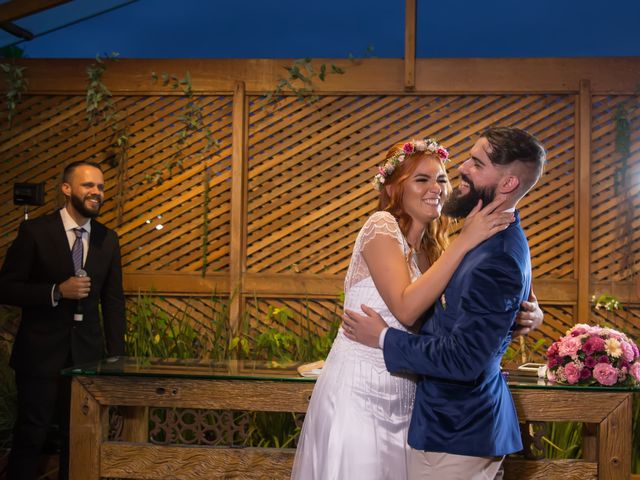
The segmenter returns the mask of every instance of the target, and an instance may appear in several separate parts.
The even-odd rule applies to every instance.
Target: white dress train
[[[300,437],[292,471],[292,480],[405,480],[407,473],[407,435],[415,394],[415,380],[408,376],[391,375],[386,369],[381,349],[367,347],[347,339],[340,328],[314,389]],[[391,313],[377,291],[361,253],[365,245],[379,234],[395,238],[408,263],[413,281],[420,275],[415,259],[394,217],[387,212],[376,212],[367,221],[358,234],[345,281],[345,308],[360,312],[362,304],[370,306],[382,315],[387,324],[395,328],[406,330]]]

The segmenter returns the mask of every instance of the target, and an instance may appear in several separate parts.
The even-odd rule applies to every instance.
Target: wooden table
[[[211,479],[216,478],[289,479],[295,449],[232,448],[185,445],[155,445],[148,442],[148,406],[279,412],[305,412],[315,380],[299,377],[294,366],[268,368],[262,363],[231,361],[214,364],[210,362],[154,360],[143,363],[131,358],[122,358],[115,361],[77,367],[64,372],[73,376],[72,387],[70,443],[70,480],[97,480],[101,477],[144,479]],[[602,389],[554,386],[532,379],[512,378],[509,382],[521,421],[579,421],[597,425],[592,434],[584,436],[584,460],[531,461],[509,458],[505,463],[506,479],[587,479],[628,480],[630,476],[631,454],[632,389],[612,388]],[[124,418],[122,441],[108,441],[108,406],[123,406]]]

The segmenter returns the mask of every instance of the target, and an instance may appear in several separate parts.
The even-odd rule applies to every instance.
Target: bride
[[[345,281],[345,309],[359,311],[363,303],[379,312],[390,326],[404,330],[412,329],[423,313],[437,301],[456,268],[467,252],[492,235],[507,228],[514,218],[513,214],[500,212],[501,197],[482,209],[480,204],[470,213],[459,236],[448,245],[447,234],[449,219],[440,215],[443,204],[451,190],[444,164],[448,157],[448,151],[432,139],[414,140],[393,146],[387,154],[385,163],[374,179],[374,185],[379,192],[379,210],[368,219],[358,234]],[[386,369],[381,350],[367,347],[347,339],[340,328],[314,389],[300,437],[292,471],[292,480],[405,479],[406,472],[407,435],[415,393],[415,383],[413,377],[390,374]],[[393,316],[376,287],[380,280],[391,275],[419,297],[401,320]],[[375,258],[383,250],[404,260],[397,270],[386,271]],[[527,317],[541,320],[542,314],[536,303],[526,302]]]

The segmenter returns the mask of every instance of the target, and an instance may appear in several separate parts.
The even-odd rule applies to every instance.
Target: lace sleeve
[[[345,292],[349,290],[352,286],[370,275],[367,265],[362,256],[362,251],[367,244],[375,238],[381,236],[387,236],[396,239],[398,243],[398,247],[406,254],[402,234],[395,218],[388,212],[380,211],[373,214],[366,222],[359,233],[355,243],[352,256],[345,280]]]
[[[361,252],[370,241],[380,236],[385,236],[393,238],[398,241],[400,248],[403,248],[403,244],[402,240],[403,236],[396,219],[388,212],[382,211],[378,211],[369,218],[363,227],[357,243],[357,251]]]

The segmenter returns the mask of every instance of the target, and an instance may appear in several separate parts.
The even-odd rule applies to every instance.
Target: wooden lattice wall
[[[637,109],[631,110],[632,154],[625,170],[615,150],[616,127],[613,119],[618,105],[628,102],[640,77],[640,59],[417,60],[414,90],[404,90],[402,63],[396,60],[364,60],[358,65],[345,64],[346,74],[316,85],[319,101],[310,104],[289,95],[274,106],[263,96],[275,87],[285,60],[127,61],[111,64],[104,78],[130,142],[123,174],[106,163],[113,157],[113,131],[104,123],[91,127],[87,123],[84,94],[86,60],[24,60],[30,84],[10,130],[3,129],[0,138],[0,259],[4,255],[24,214],[12,201],[13,182],[46,182],[46,205],[29,212],[34,217],[59,207],[59,175],[66,162],[83,159],[104,162],[108,194],[101,220],[118,231],[121,240],[126,291],[131,297],[144,290],[162,295],[161,308],[171,313],[188,306],[197,328],[208,328],[207,299],[214,293],[226,297],[234,322],[248,314],[252,329],[262,329],[268,306],[284,306],[295,313],[292,329],[305,328],[304,317],[316,328],[326,328],[339,312],[338,300],[356,232],[375,207],[375,195],[369,183],[388,146],[413,136],[435,136],[452,150],[451,178],[482,129],[491,124],[520,126],[535,134],[547,146],[549,163],[542,181],[521,204],[523,223],[530,241],[536,290],[546,313],[546,322],[533,338],[555,338],[577,321],[597,320],[599,312],[590,310],[590,295],[612,291],[626,303],[626,310],[610,317],[611,322],[639,337],[640,302],[636,286],[639,227],[635,212],[639,204],[640,162]],[[177,144],[180,120],[189,99],[152,82],[151,72],[185,72],[189,71],[206,127],[220,143],[208,150],[204,130],[189,135],[184,144]],[[181,162],[159,185],[147,179],[177,155]]]

